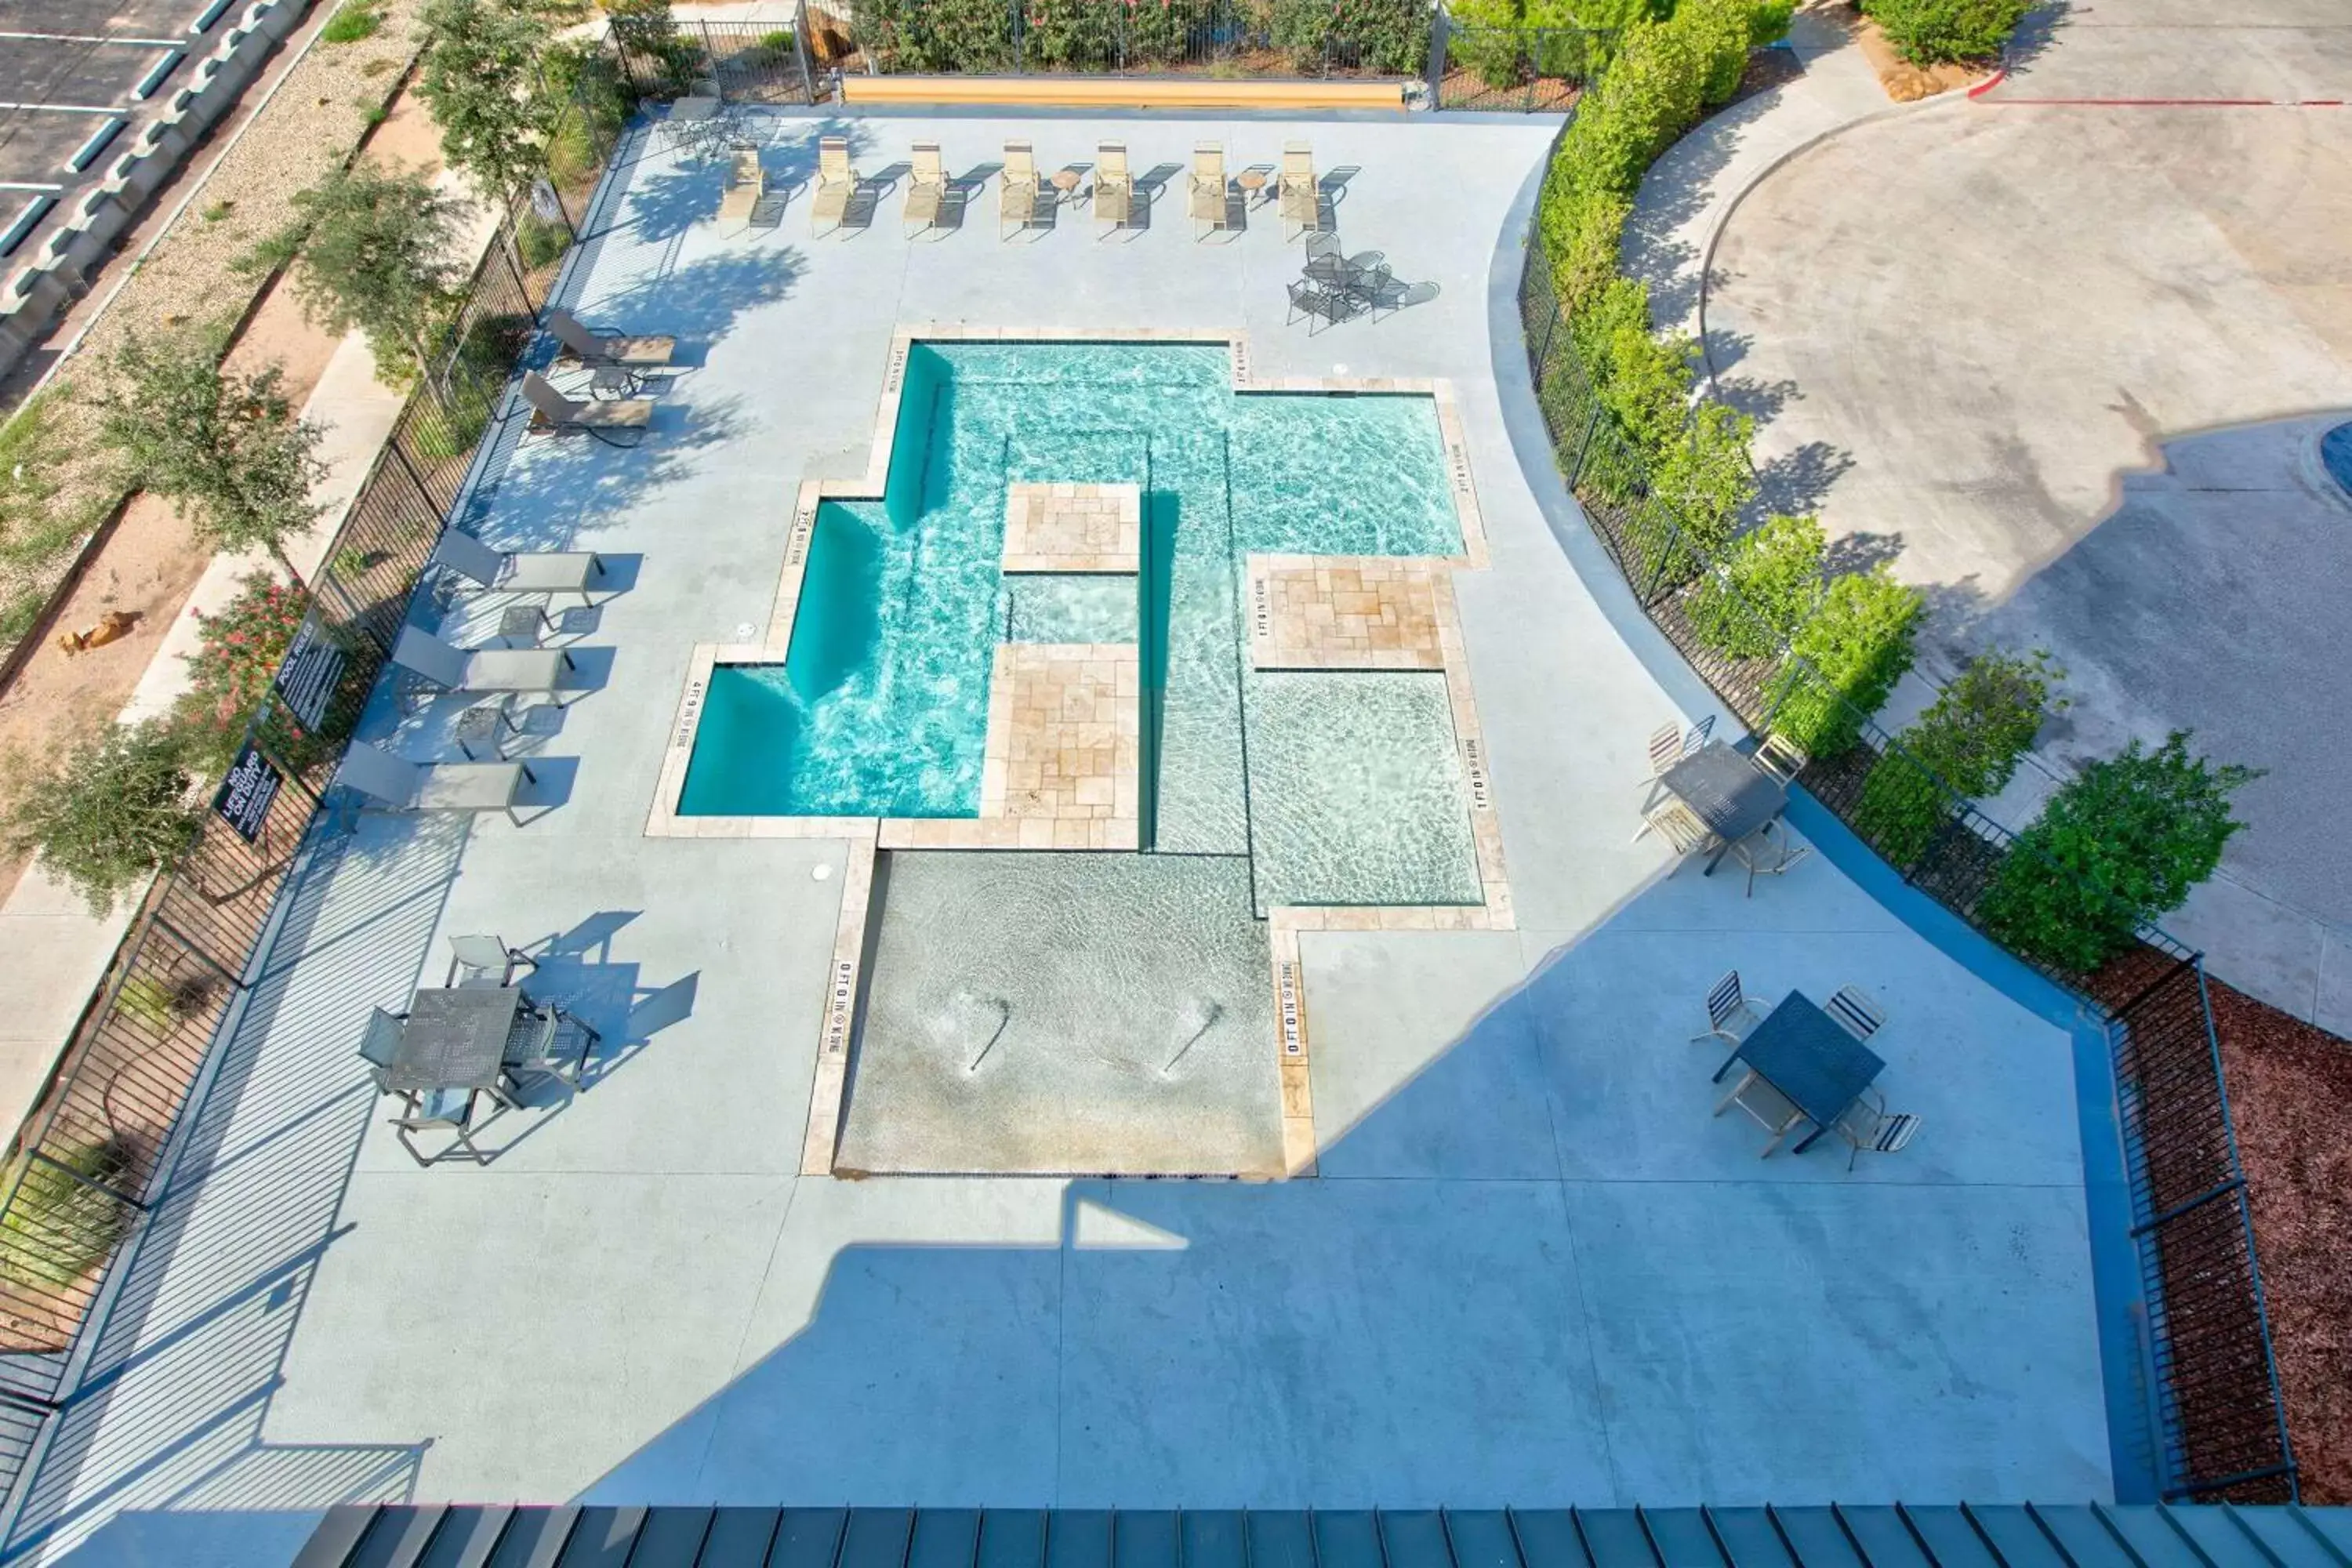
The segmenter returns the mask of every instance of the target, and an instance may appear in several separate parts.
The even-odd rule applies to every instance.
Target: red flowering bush
[[[200,648],[187,658],[191,686],[179,700],[175,715],[190,747],[192,760],[216,768],[227,764],[243,734],[249,716],[268,689],[280,662],[307,612],[310,598],[301,589],[257,574],[247,579],[238,596],[215,616],[198,613]]]

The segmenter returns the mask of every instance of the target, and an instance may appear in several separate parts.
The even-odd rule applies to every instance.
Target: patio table
[[[419,988],[415,994],[397,1052],[385,1069],[386,1088],[397,1092],[425,1092],[443,1089],[485,1089],[502,1095],[503,1059],[509,1037],[528,1001],[520,985]]]
[[[1793,990],[1742,1041],[1713,1076],[1718,1083],[1736,1063],[1746,1066],[1783,1095],[1813,1123],[1813,1129],[1791,1152],[1800,1153],[1813,1143],[1880,1074],[1885,1063],[1801,992]]]
[[[1702,873],[1710,876],[1731,847],[1780,816],[1788,804],[1787,788],[1729,745],[1712,741],[1669,767],[1659,781],[1668,792],[1684,803],[1719,840],[1719,846]]]

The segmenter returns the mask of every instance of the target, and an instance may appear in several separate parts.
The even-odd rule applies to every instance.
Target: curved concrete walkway
[[[2321,476],[2312,449],[2330,411],[2352,405],[2352,110],[2140,104],[2185,91],[2181,51],[2195,50],[2212,98],[2236,98],[2263,83],[2298,100],[2344,92],[2352,80],[2352,27],[2314,16],[2301,0],[2267,0],[2237,26],[2184,28],[2170,0],[2133,0],[2045,19],[2011,75],[1975,101],[1954,94],[1895,113],[1856,112],[1822,131],[1863,66],[1856,49],[1817,56],[1803,79],[1735,110],[1660,163],[1643,195],[1645,255],[1664,263],[1711,250],[1704,338],[1717,394],[1756,414],[1767,504],[1821,513],[1843,565],[1884,561],[1931,599],[1921,672],[1943,677],[1981,646],[2048,647],[2066,668],[2070,704],[1991,815],[2020,826],[2080,763],[2185,726],[2210,754],[2269,769],[2239,800],[2246,822],[2217,877],[2167,923],[2235,985],[2339,1032],[2352,1031],[2352,847],[2335,825],[2351,775],[2325,717],[2352,700],[2338,648],[2352,507]],[[1661,319],[1675,321],[1696,286],[1664,266]],[[1914,679],[1884,716],[1899,725],[1929,698],[1927,681]],[[2302,41],[2292,79],[2273,72],[2282,28]]]

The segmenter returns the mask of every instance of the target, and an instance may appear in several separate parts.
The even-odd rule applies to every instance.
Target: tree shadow
[[[1758,505],[1770,511],[1798,516],[1820,511],[1836,483],[1856,465],[1853,453],[1822,441],[1812,441],[1770,458],[1756,468]]]

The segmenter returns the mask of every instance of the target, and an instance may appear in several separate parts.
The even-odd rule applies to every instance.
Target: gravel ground
[[[59,505],[85,504],[101,517],[121,496],[89,434],[93,421],[77,395],[126,337],[243,311],[260,292],[264,279],[234,273],[229,263],[292,219],[291,196],[347,161],[394,92],[423,39],[416,20],[423,0],[388,0],[383,24],[373,37],[349,45],[317,44],[291,68],[276,96],[222,162],[60,369],[57,380],[57,444],[69,455]],[[41,592],[61,578],[72,562],[68,552],[34,577],[0,575],[0,603],[29,588]],[[207,222],[203,214],[225,197],[234,205],[226,216]]]

